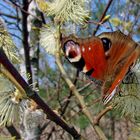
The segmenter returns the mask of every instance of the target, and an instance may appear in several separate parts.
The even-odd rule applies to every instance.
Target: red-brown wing
[[[104,79],[104,74],[106,70],[107,62],[105,56],[103,45],[101,41],[101,39],[100,41],[97,37],[93,37],[87,40],[83,41],[83,44],[81,46],[82,55],[85,61],[85,66],[83,70],[83,73],[84,71],[87,75],[87,72],[91,69],[93,69],[93,72],[91,74],[89,73],[90,76],[96,79],[101,80],[103,81]]]
[[[107,61],[106,60],[103,46],[102,42],[98,37],[94,37],[94,36],[90,38],[85,39],[81,39],[71,36],[64,40],[62,45],[64,52],[68,60],[77,68],[81,71],[88,75],[89,76],[96,79],[100,80],[104,80],[104,74],[106,70]]]
[[[128,71],[130,67],[136,60],[139,57],[140,53],[140,46],[133,41],[132,39],[125,35],[120,32],[116,31],[118,32],[104,33],[102,34],[97,37],[94,36],[90,38],[84,39],[80,39],[73,36],[71,36],[65,39],[63,39],[62,44],[64,52],[68,60],[77,68],[81,71],[82,71],[86,74],[96,79],[101,80],[104,82],[103,91],[103,97],[104,103],[106,103],[111,100],[115,93],[116,89],[123,79]]]
[[[103,88],[103,100],[105,104],[109,102],[114,95],[116,91],[116,89],[123,79],[131,66],[133,65],[139,56],[140,54],[140,46],[133,41],[132,39],[125,35],[120,32],[116,31],[118,32],[106,33],[102,34],[98,37],[102,38],[106,38],[109,39],[111,44],[111,48],[106,52],[107,62],[107,70],[105,74],[105,80]]]

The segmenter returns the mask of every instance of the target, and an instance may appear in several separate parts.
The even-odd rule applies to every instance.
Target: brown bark
[[[23,11],[28,11],[29,5],[29,4],[28,0],[23,0],[23,10],[21,11],[22,13],[22,27],[23,39],[23,43],[22,41],[24,49],[25,59],[26,73],[29,74],[30,78],[28,79],[28,83],[31,84],[32,84],[32,72],[31,68],[30,53],[30,48],[28,40],[29,36],[28,28],[27,25],[28,25],[27,23],[28,13]]]
[[[6,126],[6,127],[8,131],[11,135],[12,136],[16,138],[14,139],[21,139],[21,137],[17,130],[16,129],[13,125],[9,126]]]
[[[79,135],[78,133],[75,129],[75,128],[70,126],[64,121],[55,113],[52,110],[40,97],[37,93],[38,92],[33,91],[27,83],[18,72],[15,68],[10,62],[2,49],[0,49],[0,62],[5,68],[5,69],[9,71],[9,72],[16,81],[22,88],[26,93],[28,97],[36,102],[44,112],[45,113],[46,113],[48,118],[52,121],[56,123],[56,124],[60,126],[66,131],[74,137],[72,138],[78,139],[82,138],[81,137],[80,133]]]

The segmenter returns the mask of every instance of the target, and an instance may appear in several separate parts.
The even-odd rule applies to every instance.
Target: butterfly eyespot
[[[88,47],[89,51],[91,50],[90,46],[89,49]]]
[[[65,55],[69,60],[71,62],[76,62],[80,60],[81,56],[81,52],[79,44],[73,41],[74,40],[71,40],[67,41],[64,45],[63,50],[65,54]]]
[[[73,58],[77,56],[76,52],[74,51],[70,51],[67,57],[69,58]]]
[[[107,38],[101,38],[103,45],[105,53],[106,52],[111,48],[111,41]]]
[[[85,52],[85,48],[83,46],[82,48],[82,52]]]
[[[63,48],[64,54],[69,46],[73,46],[75,44],[74,41],[70,40],[68,40],[68,41],[64,43],[64,44]]]

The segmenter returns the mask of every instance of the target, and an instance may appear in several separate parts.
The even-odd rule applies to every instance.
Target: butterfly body
[[[74,66],[87,75],[103,82],[102,90],[103,98],[105,105],[114,96],[116,89],[121,82],[132,65],[133,65],[140,55],[140,46],[136,43],[129,37],[118,31],[114,32],[110,32],[101,34],[97,37],[93,36],[89,38],[84,39],[80,39],[74,36],[70,36],[62,40],[62,44],[64,52],[66,57]]]

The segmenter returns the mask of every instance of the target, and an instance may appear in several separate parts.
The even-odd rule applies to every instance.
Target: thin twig
[[[84,90],[90,86],[93,82],[92,81],[86,84],[82,87],[78,89],[78,92],[80,92]]]
[[[99,23],[102,22],[102,21],[106,14],[110,6],[113,1],[114,0],[109,0],[109,1],[101,17],[99,21]],[[98,30],[100,26],[100,24],[98,24],[93,34],[94,36]]]
[[[103,110],[95,117],[94,122],[95,125],[99,125],[99,122],[102,117],[108,112],[111,110],[112,110],[113,107],[111,106],[106,107],[104,110]]]
[[[72,82],[68,77],[67,74],[64,69],[61,62],[60,58],[59,53],[56,53],[56,57],[55,55],[56,59],[56,62],[61,73],[63,77],[63,78],[69,87],[70,89],[76,97],[78,100],[82,109],[83,109],[83,113],[87,116],[91,123],[93,123],[92,117],[86,106],[82,96],[80,95],[75,86]]]
[[[70,102],[70,98],[74,95],[73,94],[71,90],[68,97],[67,96],[67,101],[64,106],[61,112],[61,116],[63,116],[66,111],[67,108]],[[79,70],[78,72],[77,70],[75,79],[73,83],[75,86],[77,82],[77,78],[79,74]]]
[[[5,13],[0,11],[0,16],[4,16],[9,18],[17,20],[22,20],[20,18],[10,14]]]
[[[3,0],[10,5],[12,5],[12,6],[17,8],[21,10],[21,12],[23,12],[27,14],[28,15],[30,15],[34,17],[34,18],[40,20],[38,21],[42,21],[43,20],[38,17],[34,15],[26,10],[22,8],[22,6],[13,1],[10,0],[10,2],[6,0]],[[28,3],[29,5],[29,2]],[[44,22],[43,21],[43,23],[44,23]]]

